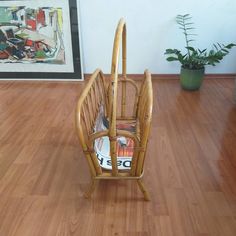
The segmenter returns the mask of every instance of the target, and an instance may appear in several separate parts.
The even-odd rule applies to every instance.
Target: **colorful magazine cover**
[[[124,170],[126,169],[130,169],[131,167],[131,162],[133,154],[134,143],[132,139],[127,138],[122,136],[117,138],[117,163],[118,169]],[[111,170],[112,168],[111,160],[110,155],[110,143],[109,138],[110,137],[107,136],[96,139],[94,144],[94,148],[97,154],[97,157],[99,161],[101,167],[105,169]],[[94,129],[95,132],[105,130],[109,127],[109,123],[104,115],[104,110],[103,106],[101,106],[99,112]],[[127,124],[119,124],[118,126],[117,124],[117,129],[127,130],[133,132],[134,132],[135,128],[133,125]]]

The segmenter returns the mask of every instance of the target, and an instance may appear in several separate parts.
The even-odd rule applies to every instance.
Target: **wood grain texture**
[[[145,202],[135,181],[99,181],[91,200],[87,200],[82,196],[90,181],[90,175],[86,160],[78,144],[74,124],[74,110],[78,96],[84,87],[84,83],[22,82],[0,82],[0,236],[11,236],[99,235],[144,236],[236,236],[236,106],[233,100],[234,81],[230,79],[206,79],[201,90],[196,92],[181,91],[178,80],[160,80],[153,78],[154,101],[153,120],[146,159],[144,180],[150,192],[152,201]]]

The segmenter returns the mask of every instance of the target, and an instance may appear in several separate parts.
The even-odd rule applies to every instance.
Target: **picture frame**
[[[79,21],[79,13],[76,0],[12,0],[2,0],[0,8],[0,80],[54,80],[77,81],[84,80],[83,76],[81,52],[80,32]]]

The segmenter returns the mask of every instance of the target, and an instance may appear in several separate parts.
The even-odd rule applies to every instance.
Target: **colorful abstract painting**
[[[0,80],[5,79],[30,79],[63,80],[83,80],[82,64],[81,57],[81,47],[79,33],[79,11],[77,7],[77,0],[0,0]]]
[[[38,63],[61,64],[65,64],[65,46],[63,30],[63,15],[62,8],[46,7],[9,6],[0,7],[0,63]]]

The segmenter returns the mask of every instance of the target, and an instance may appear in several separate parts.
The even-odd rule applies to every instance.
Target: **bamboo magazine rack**
[[[88,163],[91,175],[91,182],[89,190],[85,193],[85,197],[89,198],[94,190],[97,180],[106,179],[129,179],[136,180],[145,200],[149,200],[149,195],[142,181],[144,164],[147,145],[151,122],[153,102],[153,96],[151,75],[146,69],[141,85],[135,81],[126,77],[126,23],[122,18],[118,24],[115,35],[113,49],[111,72],[111,76],[109,79],[105,78],[101,70],[97,69],[92,75],[85,87],[78,100],[76,110],[76,129],[83,151]],[[118,76],[118,68],[119,56],[121,41],[122,43],[122,75]],[[131,101],[131,90],[133,95],[132,104]]]

